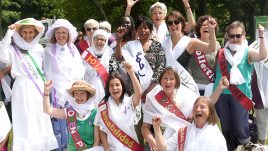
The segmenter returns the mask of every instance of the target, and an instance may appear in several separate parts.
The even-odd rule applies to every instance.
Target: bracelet
[[[191,7],[189,6],[187,7],[184,8],[186,9],[191,9]]]
[[[261,38],[265,38],[262,36],[258,37]]]
[[[49,96],[49,94],[44,93],[44,96]]]

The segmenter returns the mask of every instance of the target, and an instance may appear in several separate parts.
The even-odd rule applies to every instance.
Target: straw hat
[[[21,27],[21,26],[26,25],[31,25],[35,26],[36,30],[40,33],[44,31],[45,27],[44,26],[40,21],[36,20],[33,18],[27,18],[20,20],[15,23],[16,31],[19,31]]]
[[[67,89],[68,93],[72,96],[73,96],[73,92],[76,91],[87,91],[89,94],[88,99],[94,96],[96,92],[95,88],[85,81],[83,80],[77,80],[79,81],[75,81],[72,85],[70,89]]]

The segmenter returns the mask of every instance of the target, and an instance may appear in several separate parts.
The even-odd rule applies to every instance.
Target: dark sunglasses
[[[227,36],[230,36],[228,37],[232,39],[236,37],[237,38],[241,38],[242,36],[242,34],[231,34]]]
[[[88,32],[97,30],[97,28],[95,27],[93,28],[88,28],[86,29]]]
[[[171,26],[172,24],[173,26],[173,22],[176,26],[177,25],[182,21],[178,20],[173,20],[171,21],[166,21],[167,25]]]

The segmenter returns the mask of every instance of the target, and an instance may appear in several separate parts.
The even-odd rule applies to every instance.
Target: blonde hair
[[[107,21],[102,21],[104,22],[100,22],[99,25],[99,29],[102,29],[108,32],[109,33],[111,33],[111,24]]]
[[[84,29],[86,30],[89,25],[92,25],[97,27],[98,30],[99,28],[99,22],[93,19],[90,19],[86,21],[84,25]]]

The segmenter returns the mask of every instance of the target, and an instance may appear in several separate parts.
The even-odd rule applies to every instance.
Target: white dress
[[[203,128],[201,129],[196,128],[194,121],[188,128],[187,126],[186,138],[184,146],[184,151],[227,151],[227,147],[225,139],[222,134],[217,125],[212,126],[214,125],[205,124]],[[166,147],[168,151],[178,151],[178,133],[174,133],[172,137],[166,141]]]
[[[0,45],[0,50],[1,54],[0,60],[8,64],[12,64],[11,74],[15,81],[13,85],[12,94],[11,101],[12,99],[12,108],[13,130],[13,151],[38,151],[51,150],[57,148],[57,142],[55,137],[53,133],[51,122],[49,115],[43,112],[43,96],[39,92],[33,83],[29,78],[24,70],[20,61],[15,54],[15,50],[11,45],[11,37],[15,30],[8,30],[7,34],[2,41]],[[42,46],[38,44],[28,51],[35,60],[37,64],[41,69],[43,60],[44,50]],[[42,92],[43,89],[43,82],[37,72],[39,78],[35,80]]]
[[[132,97],[124,96],[124,99],[122,103],[121,103],[117,106],[114,100],[110,97],[107,103],[108,109],[108,114],[110,119],[123,131],[137,142],[139,142],[136,134],[134,125],[136,125],[140,119],[141,117],[141,104],[140,104],[134,109],[132,101]],[[100,113],[99,109],[95,120],[97,126],[98,125],[99,125],[101,130],[105,132],[107,135],[107,140],[109,145],[109,149],[112,151],[131,151],[130,149],[125,146],[113,136],[113,134],[108,130],[103,121],[100,114]]]

